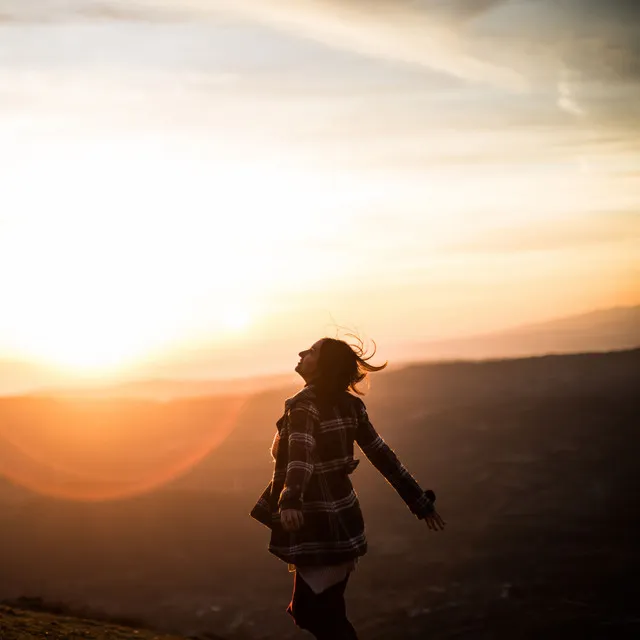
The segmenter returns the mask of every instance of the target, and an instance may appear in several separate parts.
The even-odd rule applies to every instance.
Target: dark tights
[[[292,599],[287,610],[299,627],[310,632],[319,640],[357,640],[356,632],[347,618],[344,594],[349,577],[319,594],[315,594],[309,586],[296,571],[294,579],[294,587]]]

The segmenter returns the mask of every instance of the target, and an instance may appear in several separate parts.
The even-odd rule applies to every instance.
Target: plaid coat
[[[367,549],[364,523],[358,499],[349,477],[359,463],[354,457],[354,441],[358,444],[366,456],[384,476],[418,518],[423,518],[433,510],[434,493],[430,491],[424,492],[389,447],[378,434],[369,420],[365,406],[360,398],[345,391],[330,407],[317,403],[313,385],[309,385],[285,402],[285,413],[277,423],[277,430],[272,449],[275,465],[273,477],[251,512],[251,516],[271,529],[269,551],[285,562],[299,566],[313,566],[339,564],[364,555]],[[298,532],[285,532],[280,523],[280,509],[302,509],[305,523]]]

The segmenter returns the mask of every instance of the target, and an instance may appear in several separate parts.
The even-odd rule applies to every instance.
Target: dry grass
[[[54,615],[46,613],[27,611],[4,606],[0,606],[0,640],[25,640],[29,639],[64,640],[185,640],[176,636],[160,635],[152,631],[125,627],[101,622]]]

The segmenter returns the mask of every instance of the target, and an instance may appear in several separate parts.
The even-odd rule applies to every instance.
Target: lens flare
[[[221,444],[235,427],[247,398],[234,397],[181,400],[170,403],[113,400],[74,401],[37,398],[13,398],[3,400],[0,430],[0,474],[16,484],[42,495],[77,501],[99,501],[120,499],[152,491],[163,486],[187,472]]]

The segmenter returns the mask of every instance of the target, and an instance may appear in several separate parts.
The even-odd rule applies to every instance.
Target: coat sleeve
[[[356,436],[356,441],[366,456],[397,492],[410,509],[413,514],[422,519],[434,510],[435,494],[431,491],[424,491],[400,461],[394,452],[379,435],[369,419],[364,403],[360,403]]]
[[[312,403],[304,402],[294,406],[289,415],[288,442],[288,461],[284,486],[280,496],[278,504],[280,509],[301,509],[305,490],[314,471],[313,454],[316,443],[314,435],[316,426],[319,421],[318,411]],[[284,442],[279,444],[284,447]]]

